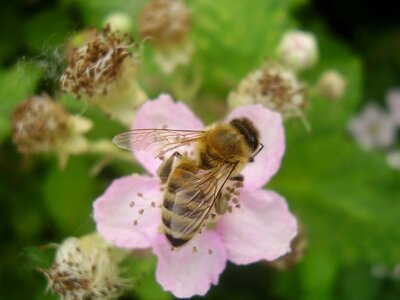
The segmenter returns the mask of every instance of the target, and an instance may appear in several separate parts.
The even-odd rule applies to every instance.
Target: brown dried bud
[[[191,18],[190,11],[182,0],[151,0],[143,9],[143,10],[139,16],[139,31],[142,38],[144,39],[148,38],[154,45],[163,46],[177,44],[183,41],[189,33],[190,29]]]
[[[53,101],[52,101],[48,95],[42,94],[43,95],[30,97],[19,105],[14,112],[12,117],[13,137],[13,142],[17,145],[18,149],[21,153],[26,153],[45,152],[53,149],[57,147],[60,141],[64,139],[68,133],[68,114],[63,108]]]
[[[70,56],[68,66],[60,80],[62,90],[73,93],[78,97],[91,97],[108,93],[111,85],[118,77],[123,64],[130,58],[130,64],[133,59],[129,49],[132,45],[133,41],[128,35],[120,35],[110,30],[110,26],[106,26],[101,32],[96,32],[94,40],[92,37],[84,46],[74,50]]]
[[[262,67],[252,72],[240,82],[235,91],[231,92],[228,99],[228,104],[232,109],[241,105],[260,103],[270,109],[282,113],[285,117],[296,116],[307,106],[306,97],[303,84],[299,82],[294,72],[290,69],[280,64],[272,62],[268,62]]]

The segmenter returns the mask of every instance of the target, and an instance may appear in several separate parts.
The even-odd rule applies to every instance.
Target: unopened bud
[[[335,70],[326,70],[321,76],[317,85],[317,90],[318,94],[325,98],[334,100],[342,98],[345,92],[346,88],[346,82],[344,78],[340,73]]]
[[[110,14],[105,18],[104,23],[104,28],[108,24],[110,25],[110,29],[113,31],[128,32],[130,31],[132,26],[131,17],[125,13],[121,12],[115,12]]]
[[[68,66],[60,80],[62,89],[99,107],[112,117],[129,126],[131,125],[137,108],[144,102],[147,97],[139,86],[136,80],[136,75],[137,63],[130,50],[133,46],[132,40],[126,35],[121,35],[115,32],[111,31],[110,26],[106,26],[101,32],[97,32],[95,38],[90,40],[82,46],[74,51],[70,58]]]
[[[315,65],[317,61],[318,57],[318,49],[316,40],[313,34],[298,30],[285,33],[281,40],[277,49],[278,55],[281,60],[290,67],[296,70],[302,70],[307,69]]]
[[[51,268],[43,271],[48,280],[48,289],[60,295],[61,299],[65,300],[80,299],[117,299],[122,293],[126,286],[125,282],[119,275],[118,260],[111,247],[96,234],[92,234],[79,238],[71,237],[66,239],[58,248],[54,262]]]
[[[386,96],[386,101],[389,111],[390,116],[394,124],[398,126],[400,125],[400,89],[398,88],[394,88],[389,90]]]
[[[296,117],[300,115],[306,106],[307,102],[303,84],[299,82],[294,72],[282,65],[274,62],[267,62],[264,66],[252,72],[242,80],[234,91],[229,94],[228,101],[229,108],[234,108],[242,105],[259,103],[270,109],[281,113],[286,117]]]

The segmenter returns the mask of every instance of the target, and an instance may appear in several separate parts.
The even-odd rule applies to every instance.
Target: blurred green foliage
[[[193,31],[190,37],[197,47],[191,68],[182,68],[170,78],[160,74],[153,62],[149,45],[143,45],[140,79],[152,97],[163,91],[171,92],[197,76],[201,76],[201,87],[189,104],[209,123],[224,115],[224,102],[227,94],[241,78],[268,58],[274,58],[276,45],[284,30],[298,27],[313,31],[319,40],[320,62],[315,68],[302,74],[301,78],[315,84],[320,73],[329,68],[337,69],[346,77],[348,88],[345,98],[336,102],[312,95],[307,115],[312,128],[309,134],[298,120],[287,122],[287,151],[280,171],[268,186],[286,197],[290,208],[305,226],[308,243],[308,251],[303,261],[289,271],[279,272],[263,264],[241,267],[229,266],[222,276],[218,287],[214,287],[205,298],[212,299],[363,299],[399,299],[400,281],[386,276],[378,278],[371,273],[372,266],[382,264],[390,270],[400,259],[400,232],[397,225],[400,212],[400,174],[388,168],[381,153],[366,153],[345,133],[349,119],[369,97],[383,98],[387,88],[399,83],[399,52],[394,51],[400,28],[380,28],[378,36],[361,31],[354,42],[338,37],[315,9],[316,5],[305,0],[238,0],[234,1],[190,0],[188,4],[193,12]],[[92,25],[99,27],[110,12],[124,11],[134,20],[146,0],[97,1],[93,0],[21,1],[3,3],[0,12],[0,140],[0,208],[2,215],[0,222],[0,299],[55,299],[53,295],[45,293],[46,281],[34,268],[49,266],[53,251],[45,246],[50,242],[58,242],[70,235],[78,236],[95,230],[91,216],[91,204],[113,179],[133,171],[133,167],[120,162],[112,162],[95,177],[90,175],[90,169],[102,159],[96,156],[72,157],[64,170],[60,170],[55,157],[47,156],[25,157],[17,154],[10,137],[10,117],[17,104],[27,96],[44,91],[58,96],[56,85],[62,66],[62,49],[64,40],[76,30]],[[155,260],[130,260],[124,267],[127,274],[137,274],[127,299],[171,299],[171,295],[162,291],[154,279]],[[73,112],[83,113],[94,120],[95,126],[90,138],[111,137],[123,128],[97,110],[89,108],[69,96],[59,96],[60,102]],[[133,33],[137,38],[137,29],[133,26]]]

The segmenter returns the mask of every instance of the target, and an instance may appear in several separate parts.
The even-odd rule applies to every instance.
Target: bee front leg
[[[173,165],[175,158],[177,158],[181,159],[182,157],[182,155],[178,152],[176,151],[166,160],[163,162],[157,170],[157,174],[163,184],[167,181],[172,170]]]

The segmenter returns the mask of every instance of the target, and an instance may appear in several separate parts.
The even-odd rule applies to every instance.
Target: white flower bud
[[[391,151],[393,152],[389,152],[386,156],[386,160],[388,165],[392,168],[396,170],[400,170],[400,151]]]
[[[112,31],[128,32],[131,30],[132,26],[131,17],[125,13],[121,12],[114,12],[110,14],[105,18],[103,26],[106,27],[108,23],[109,24]]]
[[[342,98],[345,92],[346,88],[346,81],[344,77],[340,73],[335,70],[326,70],[321,76],[317,85],[317,90],[318,94],[325,98],[334,100]]]
[[[79,238],[71,237],[66,239],[59,247],[53,264],[51,268],[43,271],[49,282],[47,287],[57,294],[58,293],[63,300],[86,299],[117,299],[125,288],[127,284],[119,277],[118,259],[109,245],[96,234],[92,234]]]
[[[286,67],[280,64],[272,62],[267,62],[264,66],[252,72],[241,81],[235,90],[230,93],[228,97],[228,106],[232,109],[241,105],[259,103],[270,109],[281,113],[286,117],[298,117],[307,105],[303,84],[299,82],[293,71]]]
[[[137,109],[147,98],[145,94],[138,85],[136,78],[137,63],[130,50],[132,46],[132,40],[126,35],[122,36],[112,31],[108,25],[103,31],[96,33],[95,37],[87,41],[82,47],[75,49],[70,57],[68,66],[61,78],[61,86],[64,91],[72,93],[79,98],[83,98],[90,103],[96,105],[112,117],[129,126],[132,122]]]
[[[285,33],[281,40],[277,49],[278,56],[284,63],[296,70],[302,70],[307,69],[313,66],[317,62],[318,56],[318,51],[316,39],[313,34],[298,30],[296,30]]]
[[[398,126],[400,125],[400,89],[398,88],[394,88],[389,90],[386,96],[386,101],[392,121]]]

